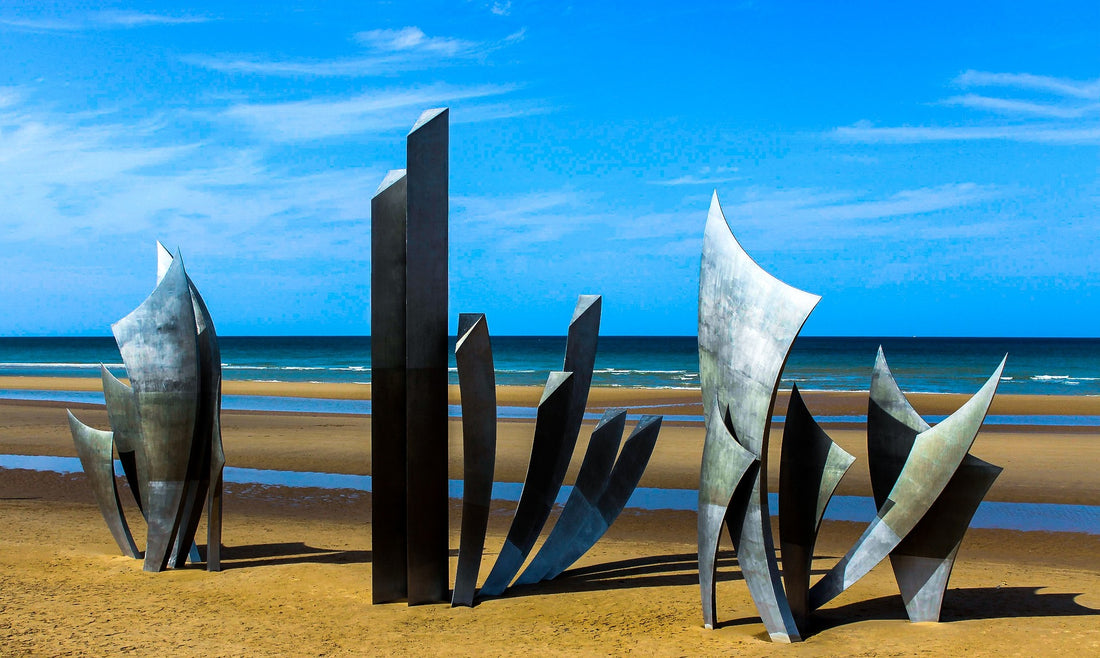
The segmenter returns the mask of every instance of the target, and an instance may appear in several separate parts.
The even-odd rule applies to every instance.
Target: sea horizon
[[[835,336],[800,336],[795,342],[780,385],[785,390],[795,384],[806,390],[867,391],[877,350],[880,344],[901,387],[908,392],[973,393],[989,376],[1007,353],[1008,359],[999,392],[1006,394],[1100,395],[1100,338]],[[370,336],[219,336],[224,379],[271,382],[370,383]],[[600,336],[592,384],[596,386],[667,389],[699,387],[697,340],[695,336]],[[126,375],[113,337],[43,337],[0,337],[0,376],[97,377],[100,362],[119,377]],[[561,369],[566,337],[560,336],[493,336],[494,364],[499,385],[542,386],[549,371]],[[453,336],[449,338],[451,383],[457,383]]]

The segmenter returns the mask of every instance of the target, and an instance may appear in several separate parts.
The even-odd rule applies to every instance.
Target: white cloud
[[[1024,73],[997,73],[968,70],[955,78],[954,83],[962,87],[1004,87],[1045,92],[1088,100],[1100,100],[1100,79],[1083,81]]]
[[[32,18],[0,17],[0,25],[26,30],[40,32],[62,31],[67,32],[101,29],[123,29],[162,25],[176,25],[208,22],[209,18],[201,16],[178,16],[129,11],[101,11],[66,17],[38,17]]]
[[[956,77],[952,82],[959,87],[996,87],[1014,92],[1012,97],[973,93],[954,96],[942,100],[938,104],[992,113],[1013,118],[1013,123],[1000,125],[967,121],[967,125],[943,126],[877,126],[865,121],[836,128],[829,133],[833,138],[844,141],[870,143],[913,143],[947,141],[1009,141],[1056,145],[1100,144],[1100,101],[1100,80],[1081,81],[1022,73],[990,73],[970,70]],[[1035,93],[1046,94],[1037,98]]]
[[[500,40],[480,42],[447,37],[430,37],[417,27],[407,27],[399,29],[380,29],[357,33],[354,38],[367,49],[367,54],[359,57],[305,60],[286,60],[225,56],[192,55],[184,58],[187,63],[226,73],[298,77],[352,77],[387,76],[404,71],[431,68],[463,60],[477,60],[493,52],[523,39],[525,31],[521,30]]]
[[[55,113],[22,104],[0,108],[0,197],[6,200],[0,211],[0,235],[6,252],[50,251],[53,245],[80,243],[92,254],[101,246],[108,254],[136,235],[148,240],[156,237],[184,246],[189,253],[220,254],[233,259],[258,257],[267,260],[293,260],[307,258],[347,258],[362,261],[361,248],[347,242],[347,225],[365,222],[364,199],[369,199],[383,172],[364,169],[295,174],[265,165],[263,154],[255,149],[226,148],[204,143],[173,144],[173,139],[160,134],[162,122],[150,121],[136,126],[117,123],[89,123],[82,117]]]
[[[1009,192],[1001,188],[970,183],[959,183],[901,191],[879,197],[848,191],[824,191],[812,189],[778,190],[750,187],[722,197],[723,210],[734,232],[745,231],[769,236],[785,249],[828,249],[840,242],[851,244],[856,240],[870,238],[891,238],[905,240],[919,236],[922,240],[947,239],[993,234],[1001,229],[999,222],[978,224],[962,222],[946,223],[939,219],[919,220],[920,217],[1004,198]],[[919,233],[898,229],[902,219],[915,230],[919,226]]]
[[[952,97],[943,101],[944,104],[966,107],[994,112],[1007,115],[1025,115],[1059,119],[1072,119],[1094,114],[1100,114],[1100,103],[1077,104],[1073,105],[1043,103],[1021,100],[1000,98],[970,94]]]
[[[244,123],[254,131],[269,139],[282,142],[315,140],[345,135],[379,133],[410,126],[410,116],[415,116],[420,109],[498,96],[515,90],[513,86],[491,85],[460,87],[445,85],[433,85],[418,88],[376,91],[348,98],[332,98],[262,104],[241,103],[230,107],[222,113],[223,117]],[[466,122],[503,118],[522,110],[503,106],[474,104],[463,111],[462,120]]]
[[[925,142],[993,140],[1062,145],[1100,144],[1100,125],[1064,126],[1059,124],[955,127],[921,126],[880,127],[861,122],[853,125],[835,128],[829,134],[837,140],[865,143],[916,143]]]

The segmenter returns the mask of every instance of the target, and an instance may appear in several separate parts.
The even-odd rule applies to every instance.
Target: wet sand
[[[602,541],[571,570],[552,583],[514,589],[509,595],[462,610],[445,606],[370,605],[370,494],[229,484],[225,502],[224,571],[213,575],[194,567],[160,574],[144,574],[139,562],[119,556],[83,476],[0,469],[0,655],[152,653],[220,655],[537,654],[597,655],[630,653],[665,655],[909,655],[914,654],[1039,655],[1100,653],[1100,535],[971,529],[963,543],[939,624],[909,624],[889,566],[884,564],[818,613],[802,644],[782,648],[767,641],[728,545],[723,546],[718,595],[719,629],[707,632],[701,625],[695,557],[695,515],[688,512],[627,510]],[[980,433],[972,453],[1005,468],[988,499],[1100,505],[1100,432],[1096,428],[994,427]],[[223,412],[223,432],[228,463],[232,466],[365,474],[371,469],[369,417],[257,412]],[[0,454],[76,455],[63,413],[66,407],[93,426],[107,428],[103,407],[42,402],[0,401]],[[692,488],[697,482],[703,435],[699,423],[666,423],[642,486]],[[689,414],[698,392],[594,389],[589,409],[625,405],[641,412]],[[532,421],[501,421],[496,479],[522,482],[530,447]],[[994,414],[1100,414],[1096,398],[999,397]],[[829,433],[860,459],[841,485],[840,494],[869,495],[863,431],[858,425],[828,426]],[[816,552],[815,571],[823,571],[849,547],[862,529],[857,523],[826,522]],[[363,385],[340,385],[240,386],[227,381],[226,394],[363,395]],[[862,414],[867,397],[856,394],[807,394],[807,402],[814,413]],[[513,503],[495,503],[481,576],[486,576],[506,531]],[[923,414],[949,413],[956,402],[945,395],[913,400]],[[501,405],[534,404],[538,389],[502,389]],[[460,474],[461,426],[452,421],[452,478]],[[144,526],[131,502],[126,504],[139,546],[144,543]],[[451,546],[458,548],[458,503],[452,505]],[[773,431],[773,478],[782,432],[780,425]],[[578,467],[587,432],[583,431],[572,469]],[[71,380],[52,382],[71,389]]]

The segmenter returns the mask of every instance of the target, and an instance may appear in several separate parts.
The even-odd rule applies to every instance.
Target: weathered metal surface
[[[714,626],[713,585],[713,566],[722,519],[736,520],[742,527],[730,527],[742,571],[762,620],[773,641],[794,641],[800,638],[781,584],[771,533],[767,495],[767,443],[772,408],[781,373],[794,340],[808,316],[820,298],[787,285],[761,269],[738,244],[728,226],[715,193],[712,200],[705,230],[699,289],[699,335],[700,377],[708,432],[701,465],[699,509],[700,573],[705,625]],[[733,500],[741,475],[742,458],[727,446],[727,436],[760,462],[760,468],[753,470],[748,496]],[[710,429],[712,422],[729,423],[719,431]]]
[[[784,424],[779,483],[779,523],[783,576],[787,598],[797,623],[803,623],[808,613],[808,594],[814,548],[823,514],[836,487],[855,459],[829,438],[810,414],[796,385],[793,385]]]
[[[452,606],[472,606],[483,553],[493,485],[496,447],[496,410],[495,377],[490,337],[485,314],[463,314],[459,316],[458,338],[455,352],[461,399],[463,436],[463,500],[459,554],[454,588],[451,601]]]
[[[136,502],[144,517],[144,508],[142,502],[142,493],[148,486],[143,473],[138,473],[138,464],[137,452],[143,449],[143,439],[141,432],[140,418],[135,396],[131,388],[116,378],[101,364],[101,377],[108,418],[113,431],[114,440],[128,485]]]
[[[662,416],[647,415],[642,417],[626,441],[603,490],[595,504],[595,514],[588,514],[567,548],[542,579],[554,579],[579,559],[603,536],[621,513],[638,484],[647,466],[660,430]]]
[[[716,477],[700,481],[700,498],[697,521],[698,535],[698,558],[701,600],[705,627],[713,629],[716,625],[716,554],[724,519],[731,510],[743,516],[747,509],[747,498],[753,489],[759,464],[758,458],[742,446],[728,430],[717,405],[712,405],[710,420],[706,424],[704,465],[709,457],[712,471],[720,471],[722,478],[720,482]],[[722,501],[723,492],[731,481],[732,486],[729,494]],[[733,500],[735,491],[740,492],[735,505]]]
[[[444,108],[424,111],[407,137],[407,160],[405,325],[407,462],[408,601],[410,605],[449,600],[448,399],[448,110]]]
[[[608,409],[592,433],[587,449],[571,493],[549,536],[516,582],[517,585],[535,583],[548,578],[548,574],[566,553],[588,517],[599,514],[597,506],[600,497],[606,489],[624,431],[627,411],[623,409]]]
[[[898,474],[895,482],[873,521],[854,546],[810,591],[810,608],[815,609],[834,598],[861,578],[897,547],[929,511],[946,487],[963,461],[979,430],[994,396],[1005,363],[1003,359],[993,375],[973,397],[952,415],[934,427],[920,432],[914,438],[911,450]]]
[[[205,504],[217,494],[211,491],[211,480],[220,477],[225,455],[219,455],[220,465],[214,458],[214,445],[221,446],[220,418],[221,355],[213,322],[202,296],[188,276],[189,287],[196,321],[196,331],[199,354],[199,403],[183,501],[182,515],[183,521],[177,534],[169,564],[174,567],[182,566],[188,558],[188,552],[193,563],[201,560],[195,541],[195,537]],[[221,512],[208,506],[207,570],[214,571],[220,570],[220,517],[215,519],[215,512]],[[219,535],[214,543],[210,541],[211,532]]]
[[[1002,469],[967,454],[931,508],[890,554],[891,564],[911,621],[938,621],[943,598],[959,545],[978,506]],[[912,407],[894,379],[880,347],[873,372],[868,414],[868,457],[876,506],[882,508],[901,471],[919,433],[930,428]]]
[[[388,172],[371,202],[371,371],[372,393],[371,437],[372,511],[371,523],[372,551],[372,602],[380,603],[403,599],[407,597],[407,519],[406,360],[405,266],[406,262],[406,170]]]
[[[140,554],[135,544],[129,528],[119,499],[113,466],[114,440],[112,432],[95,429],[84,424],[77,419],[67,410],[69,425],[82,466],[92,488],[99,507],[111,533],[122,552],[129,557],[139,558]]]
[[[166,567],[173,541],[181,523],[182,501],[199,400],[199,367],[195,318],[188,281],[182,260],[177,256],[152,294],[135,310],[112,326],[140,411],[140,424],[144,445],[138,453],[138,470],[144,474],[148,490],[141,492],[148,525],[148,537],[144,567],[148,571],[161,571]]]
[[[531,455],[520,498],[506,540],[488,577],[477,594],[482,597],[500,595],[509,585],[531,550],[550,513],[564,476],[559,474],[557,464],[565,450],[567,412],[572,398],[573,378],[570,372],[551,372],[538,406]]]

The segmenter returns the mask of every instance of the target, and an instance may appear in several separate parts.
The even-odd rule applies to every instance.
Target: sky
[[[807,335],[928,336],[1100,336],[1100,2],[1043,3],[595,2],[591,3],[496,1],[119,3],[6,1],[0,7],[0,335],[103,335],[153,290],[157,240],[180,252],[222,335],[370,334],[370,199],[388,170],[404,167],[404,137],[423,109],[450,107],[450,313],[486,312],[492,334],[563,335],[578,294],[602,293],[604,335],[692,335],[696,332],[699,258],[708,206],[716,190],[734,235],[763,268],[794,286],[823,296],[802,332]]]

